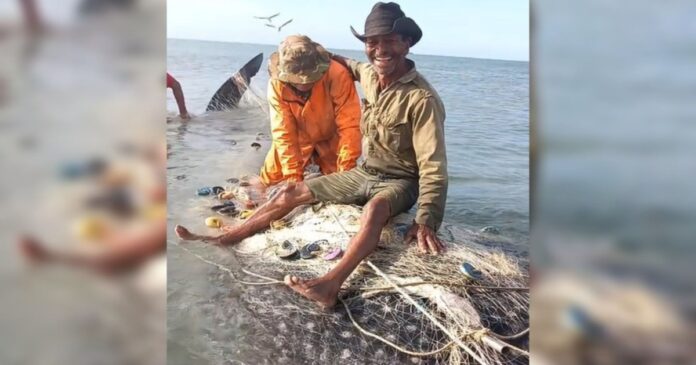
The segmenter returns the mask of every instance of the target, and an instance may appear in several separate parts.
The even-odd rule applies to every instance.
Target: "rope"
[[[485,328],[480,330],[472,332],[469,336],[477,342],[481,342],[483,337],[489,334],[490,331],[487,329]]]
[[[409,283],[399,284],[400,287],[404,287],[430,284],[433,285],[442,285],[467,288],[474,289],[493,290],[502,291],[508,290],[509,291],[527,291],[530,289],[527,287],[508,287],[486,286],[467,284],[458,283],[446,281],[420,281],[418,282],[413,282]],[[366,291],[381,291],[390,290],[394,287],[376,287],[372,288],[357,286],[351,286],[344,288],[346,289]]]
[[[429,311],[424,308],[417,302],[405,291],[397,285],[375,265],[371,261],[367,260],[366,263],[389,284],[429,319],[438,327],[455,343],[469,354],[474,359],[482,365],[487,364],[481,357],[465,344],[456,336],[453,334],[432,315]],[[332,205],[327,206],[331,214],[336,222],[341,228],[346,236],[350,238],[345,228],[341,223],[334,210]]]
[[[494,333],[492,333],[494,336],[502,340],[514,340],[519,338],[529,333],[529,327],[521,332],[516,334],[507,336]]]
[[[530,356],[530,354],[529,352],[519,348],[515,346],[508,343],[506,343],[506,346],[521,353],[522,354],[528,357]]]
[[[241,268],[241,271],[249,275],[257,277],[263,279],[268,280],[269,283],[272,282],[275,284],[284,284],[284,281],[279,280],[264,276],[250,271],[243,268]]]
[[[351,237],[348,233],[347,229],[345,228],[336,214],[332,204],[326,204],[327,207],[329,211],[333,217],[335,221],[340,227],[346,237],[349,241]]]
[[[245,281],[238,279],[230,269],[222,265],[215,262],[209,260],[193,252],[187,248],[178,244],[174,244],[193,256],[204,262],[228,273],[232,279],[239,283],[247,285],[271,285],[284,284],[284,282],[263,276],[258,274],[252,273],[244,269],[242,269],[245,273],[262,278],[268,280],[265,282],[251,282]]]
[[[501,340],[514,340],[519,338],[529,333],[530,330],[529,327],[524,330],[516,334],[510,335],[509,336],[501,335],[491,331],[490,332],[493,336]],[[504,342],[506,346],[528,357],[530,356],[529,352],[513,345],[508,342]]]
[[[456,342],[452,341],[447,344],[439,349],[433,351],[427,352],[416,352],[405,349],[396,344],[395,344],[384,338],[369,331],[362,328],[356,321],[353,317],[349,307],[342,298],[338,298],[345,308],[348,315],[353,325],[362,333],[368,336],[376,339],[386,344],[399,351],[409,355],[422,357],[435,355],[445,350],[451,346]]]
[[[457,337],[453,334],[430,313],[417,302],[406,292],[392,281],[392,280],[370,261],[369,260],[365,262],[369,266],[403,296],[416,308],[421,312],[446,334],[454,342],[463,349],[478,362],[483,365],[488,363],[484,360]]]

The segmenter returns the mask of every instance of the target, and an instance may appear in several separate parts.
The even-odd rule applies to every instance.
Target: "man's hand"
[[[297,175],[294,175],[287,178],[286,180],[288,184],[293,184],[293,185],[299,182],[303,181],[304,176],[301,174]]]
[[[445,251],[445,247],[431,228],[425,225],[418,224],[414,222],[404,238],[408,244],[417,239],[417,244],[421,253],[427,254],[428,253],[436,255]]]

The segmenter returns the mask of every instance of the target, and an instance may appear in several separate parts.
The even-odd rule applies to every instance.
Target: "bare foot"
[[[51,256],[48,250],[42,245],[37,241],[31,238],[27,237],[21,237],[19,240],[19,248],[21,253],[29,262],[34,263],[40,263],[45,262],[50,260]]]
[[[186,228],[178,224],[175,228],[175,232],[180,239],[187,241],[193,241],[198,240],[206,242],[211,242],[215,244],[219,244],[219,240],[215,237],[199,235],[192,233]]]
[[[284,280],[286,285],[301,295],[318,303],[324,310],[332,308],[336,305],[337,301],[338,288],[330,282],[323,279],[303,280],[294,276],[286,275]]]
[[[183,240],[198,240],[198,236],[192,233],[187,229],[181,225],[177,225],[175,228],[175,232],[177,236]]]
[[[194,241],[196,240],[214,244],[215,245],[230,245],[239,242],[238,240],[233,238],[233,236],[229,234],[215,237],[213,236],[209,236],[199,235],[192,233],[187,229],[180,225],[175,226],[175,232],[180,239],[187,241]]]

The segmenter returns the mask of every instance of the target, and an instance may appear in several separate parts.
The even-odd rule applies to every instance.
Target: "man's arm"
[[[300,151],[296,123],[295,119],[286,103],[281,100],[280,96],[282,85],[279,81],[269,80],[267,99],[268,97],[270,116],[272,137],[274,146],[278,154],[281,165],[284,178],[301,181],[303,177],[303,168],[300,156]]]
[[[188,113],[186,108],[184,94],[180,83],[174,78],[171,75],[167,74],[167,86],[171,88],[173,92],[177,105],[178,105],[179,113],[182,119],[189,119],[190,117]]]
[[[361,145],[360,122],[361,113],[359,100],[354,82],[351,78],[350,74],[344,69],[339,67],[336,71],[330,82],[330,93],[332,97],[339,139],[337,154],[337,163],[338,171],[348,171],[356,166],[356,162],[361,154]]]
[[[360,82],[363,78],[367,77],[366,75],[370,68],[370,63],[364,63],[338,55],[332,53],[332,59],[336,61],[347,69],[351,75],[354,81]]]
[[[406,235],[406,241],[416,240],[421,251],[436,254],[444,250],[444,246],[435,233],[443,221],[448,182],[447,165],[444,135],[444,122],[445,114],[443,104],[433,96],[425,96],[416,104],[411,112],[411,117],[413,121],[413,144],[419,169],[419,188],[418,207],[414,224]]]
[[[426,96],[416,104],[412,111],[413,125],[413,143],[419,169],[419,190],[418,207],[415,220],[416,224],[428,227],[433,233],[438,230],[443,220],[448,186],[448,179],[444,132],[444,108],[439,100],[432,96]]]
[[[42,30],[43,25],[38,9],[34,0],[20,0],[20,4],[22,8],[22,12],[25,19],[25,23],[30,31],[35,32]]]

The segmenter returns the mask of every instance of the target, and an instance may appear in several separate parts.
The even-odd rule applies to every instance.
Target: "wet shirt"
[[[363,137],[363,166],[369,171],[374,171],[391,177],[419,179],[418,207],[415,221],[437,230],[443,219],[448,185],[447,162],[445,148],[444,129],[445,109],[440,97],[430,84],[416,71],[415,64],[409,59],[410,71],[382,91],[379,86],[378,77],[371,64],[358,62],[353,60],[345,60],[355,79],[361,83],[365,97],[360,127]]]

